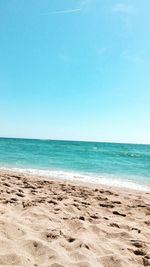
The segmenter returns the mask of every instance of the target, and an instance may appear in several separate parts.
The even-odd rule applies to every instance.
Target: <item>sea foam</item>
[[[115,187],[130,189],[141,191],[150,192],[150,188],[148,185],[144,185],[137,182],[133,182],[133,180],[129,179],[128,180],[126,176],[121,178],[113,176],[115,175],[111,175],[103,174],[105,175],[86,174],[75,172],[64,171],[58,170],[50,170],[34,169],[12,168],[0,167],[0,170],[17,172],[37,176],[43,176],[47,177],[51,179],[59,179],[71,181],[87,183],[103,185]]]

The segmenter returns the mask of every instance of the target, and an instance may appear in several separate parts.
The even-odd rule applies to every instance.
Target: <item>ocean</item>
[[[109,185],[146,191],[150,191],[150,145],[129,144],[90,142],[70,141],[42,140],[7,138],[0,138],[0,169],[12,170],[30,173],[38,175],[43,175],[55,178],[72,180]]]

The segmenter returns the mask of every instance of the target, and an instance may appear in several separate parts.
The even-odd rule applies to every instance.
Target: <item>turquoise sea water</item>
[[[115,185],[130,188],[150,191],[150,145],[119,144],[111,143],[86,142],[72,141],[35,140],[26,139],[0,138],[0,169],[14,169],[20,171],[30,172],[34,174],[41,174],[56,178],[62,178],[92,182],[110,185]]]

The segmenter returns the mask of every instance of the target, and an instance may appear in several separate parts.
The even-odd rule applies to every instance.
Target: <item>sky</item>
[[[54,139],[103,141],[108,142],[145,143],[150,144],[150,14],[150,0],[60,0],[0,0],[0,137],[16,137]]]

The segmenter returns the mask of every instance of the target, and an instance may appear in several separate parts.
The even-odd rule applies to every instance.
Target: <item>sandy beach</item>
[[[0,266],[57,267],[98,267],[102,266],[106,267],[131,266],[150,266],[150,193],[119,189],[102,186],[80,184],[66,181],[54,181],[44,177],[38,177],[17,173],[0,171]]]

